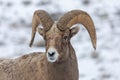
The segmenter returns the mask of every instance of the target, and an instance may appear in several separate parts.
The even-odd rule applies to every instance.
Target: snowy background
[[[15,58],[33,51],[45,51],[44,45],[42,37],[37,34],[34,42],[34,46],[30,49],[28,45],[30,40],[31,34],[31,24],[33,12],[38,9],[43,9],[50,13],[50,14],[54,20],[56,20],[65,13],[73,9],[80,9],[85,11],[89,13],[93,20],[94,21],[97,32],[97,49],[95,52],[94,50],[91,43],[90,38],[85,28],[81,25],[80,24],[81,29],[79,33],[71,40],[72,44],[75,48],[78,59],[79,66],[80,80],[120,80],[120,0],[0,0],[0,57],[3,58]]]

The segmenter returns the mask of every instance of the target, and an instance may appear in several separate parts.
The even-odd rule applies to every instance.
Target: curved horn
[[[46,12],[43,10],[39,10],[35,11],[33,16],[32,23],[32,31],[31,40],[29,46],[31,47],[33,43],[36,32],[37,28],[39,24],[42,24],[43,28],[44,26],[44,31],[48,31],[50,29],[54,22],[47,12]]]
[[[96,31],[94,25],[94,24],[91,18],[86,12],[79,10],[73,10],[63,15],[60,19],[57,24],[58,28],[63,31],[67,29],[68,28],[72,27],[74,24],[81,23],[83,26],[84,24],[84,26],[87,30],[88,31],[91,38],[91,39],[94,49],[96,49]]]

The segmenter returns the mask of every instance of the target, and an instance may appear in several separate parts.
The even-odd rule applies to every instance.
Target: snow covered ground
[[[61,16],[66,12],[73,9],[80,9],[85,11],[89,13],[91,16],[95,24],[97,32],[97,48],[96,52],[92,47],[88,33],[82,25],[80,25],[81,29],[78,35],[75,36],[71,41],[76,51],[78,59],[79,66],[80,80],[120,80],[120,29],[120,1],[118,0],[0,0],[0,57],[11,58],[15,58],[33,51],[45,51],[45,48],[40,46],[36,45],[39,41],[43,40],[42,37],[37,34],[35,40],[34,44],[36,44],[31,48],[30,49],[28,45],[30,40],[31,34],[31,25],[32,15],[35,10],[39,9],[43,9],[47,11],[54,17],[58,19],[58,16]]]

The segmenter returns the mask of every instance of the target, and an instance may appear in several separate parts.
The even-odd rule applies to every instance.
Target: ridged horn
[[[91,39],[94,49],[96,49],[96,32],[94,24],[90,16],[88,16],[90,15],[85,12],[80,10],[73,10],[69,12],[68,12],[62,16],[59,20],[57,24],[57,27],[62,31],[66,30],[66,29],[71,27],[75,24],[81,23],[80,24],[84,25],[84,26],[87,30],[91,38]]]
[[[54,22],[47,12],[43,10],[36,10],[34,13],[32,21],[32,31],[31,40],[29,46],[31,47],[33,43],[37,29],[38,25],[41,24],[42,24],[44,31],[48,31],[50,29]]]

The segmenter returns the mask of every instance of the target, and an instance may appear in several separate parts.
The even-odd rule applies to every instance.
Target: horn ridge
[[[42,10],[36,10],[34,13],[32,21],[32,29],[31,40],[29,46],[31,47],[33,43],[37,29],[38,25],[41,24],[42,24],[43,28],[43,29],[45,32],[49,30],[53,24],[55,22],[53,20],[46,11]]]
[[[96,48],[96,32],[94,24],[92,19],[89,15],[89,14],[84,11],[80,10],[74,10],[70,11],[63,15],[59,20],[57,24],[57,27],[61,30],[63,31],[66,30],[66,29],[71,27],[76,24],[80,23],[80,24],[84,25],[84,26],[87,30],[91,38],[92,43],[94,48]]]

